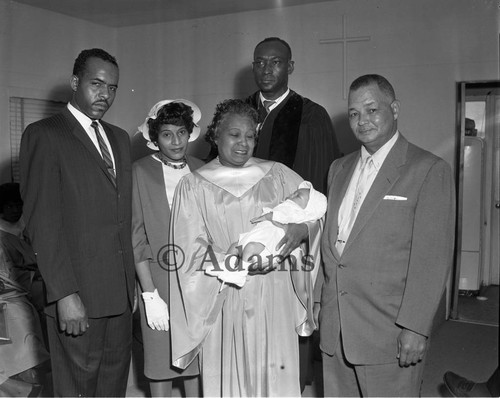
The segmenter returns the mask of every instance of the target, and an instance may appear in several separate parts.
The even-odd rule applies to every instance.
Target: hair
[[[195,124],[193,120],[193,111],[191,107],[181,102],[170,102],[161,107],[157,112],[156,119],[150,118],[147,123],[148,125],[150,139],[153,143],[157,142],[159,133],[162,125],[168,124],[178,126],[183,126],[188,130],[189,136],[192,132]]]
[[[284,40],[278,37],[269,37],[267,38],[266,38],[257,44],[255,48],[264,43],[271,42],[278,42],[282,44],[287,48],[288,52],[288,59],[291,60],[292,58],[292,51],[290,45]]]
[[[394,89],[390,82],[384,77],[376,74],[368,74],[359,77],[351,83],[349,91],[354,91],[362,87],[368,86],[372,84],[376,84],[382,92],[386,94],[393,102],[396,98]]]
[[[104,50],[97,48],[88,49],[81,51],[75,61],[73,68],[73,75],[80,77],[83,75],[86,70],[86,66],[88,58],[98,58],[104,61],[108,62],[112,64],[118,68],[118,65],[115,57],[111,55]]]
[[[258,113],[251,105],[239,99],[228,99],[219,103],[216,108],[213,118],[207,129],[205,136],[205,140],[211,145],[213,149],[217,148],[215,141],[217,137],[219,127],[226,117],[234,114],[250,118],[257,126],[258,120]],[[210,157],[214,157],[214,151],[212,151]]]
[[[19,203],[23,203],[20,192],[20,188],[19,183],[7,183],[0,185],[0,212],[3,212],[3,209],[6,204],[13,202]]]

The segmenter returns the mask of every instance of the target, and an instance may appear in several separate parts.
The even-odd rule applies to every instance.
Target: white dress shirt
[[[102,158],[102,155],[98,141],[96,135],[96,133],[91,125],[94,120],[89,118],[89,117],[76,108],[70,103],[66,104],[68,109],[78,121],[85,131],[93,143]],[[110,144],[107,136],[103,128],[99,122],[99,120],[95,120],[97,122],[99,130],[103,139],[107,146],[113,163],[113,167],[116,171],[116,166],[115,162],[112,148]]]
[[[399,132],[397,130],[393,137],[387,142],[376,152],[371,156],[363,145],[361,148],[360,156],[352,176],[347,190],[340,207],[338,217],[338,240],[336,246],[341,254],[351,230],[346,228],[346,224],[350,221],[352,226],[354,220],[350,220],[351,212],[355,199],[357,185],[361,172],[362,165],[371,157],[374,170],[369,175],[364,185],[362,193],[357,204],[358,210],[361,206],[387,156],[397,140],[399,136]]]
[[[290,90],[288,87],[286,91],[283,95],[272,101],[276,101],[269,107],[269,112],[270,112],[274,109],[286,98],[290,91]],[[259,93],[259,97],[262,105],[263,103],[264,105],[264,101],[270,101],[264,97],[261,91],[260,93]]]

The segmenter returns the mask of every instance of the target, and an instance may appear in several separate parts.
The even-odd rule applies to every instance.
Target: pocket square
[[[387,200],[404,201],[408,200],[407,199],[407,197],[398,196],[394,195],[387,195],[382,199]]]

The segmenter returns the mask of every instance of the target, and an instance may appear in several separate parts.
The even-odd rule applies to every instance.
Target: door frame
[[[459,319],[459,310],[458,306],[462,245],[462,231],[463,225],[462,221],[463,211],[463,184],[465,131],[465,108],[467,100],[467,93],[471,94],[477,91],[492,89],[500,89],[500,80],[492,80],[490,81],[467,81],[457,82],[456,121],[456,165],[455,169],[456,189],[456,219],[455,242],[454,265],[451,276],[451,300],[450,317],[453,319]],[[485,228],[481,228],[482,234]],[[480,257],[483,257],[483,253],[481,253]],[[481,246],[481,250],[485,249]]]

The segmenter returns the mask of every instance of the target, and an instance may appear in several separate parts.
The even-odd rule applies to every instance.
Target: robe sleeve
[[[300,261],[298,261],[297,266],[291,273],[291,276],[295,291],[295,293],[306,312],[306,317],[296,327],[296,332],[301,336],[308,336],[312,334],[316,327],[313,314],[314,301],[314,288],[321,266],[320,243],[323,226],[323,220],[307,223],[309,235],[307,242],[301,245],[302,251]]]
[[[328,114],[323,107],[311,101],[306,101],[304,104],[296,155],[293,169],[306,180],[310,181],[316,190],[326,194],[327,180],[327,175],[329,167],[333,160],[339,157],[339,151],[337,142],[332,123]]]
[[[138,175],[138,166],[134,164],[133,171],[133,179],[132,202],[132,242],[135,261],[136,264],[144,261],[153,259],[152,249],[151,249],[146,232],[145,225],[142,199],[140,187],[140,178]]]
[[[314,296],[314,286],[320,270],[321,264],[320,243],[324,220],[324,216],[321,220],[306,223],[308,230],[308,238],[306,242],[301,245],[301,251],[300,258],[296,259],[296,266],[291,266],[291,277],[295,293],[305,312],[305,317],[296,327],[296,332],[301,336],[308,336],[312,334],[316,327],[313,316]],[[288,193],[284,192],[287,197],[291,192],[295,191],[302,180],[295,172],[283,165],[282,176],[283,184],[291,191]]]
[[[174,366],[184,369],[193,361],[200,351],[204,341],[211,330],[221,309],[227,294],[227,289],[220,290],[221,284],[217,278],[206,275],[203,270],[209,265],[222,260],[225,253],[219,248],[214,246],[207,232],[203,210],[203,195],[195,177],[191,174],[183,178],[177,187],[173,202],[170,235],[169,272],[170,278],[170,317],[172,345],[172,362]]]

